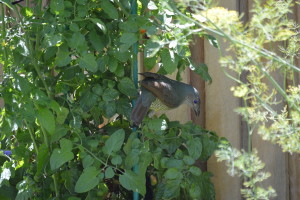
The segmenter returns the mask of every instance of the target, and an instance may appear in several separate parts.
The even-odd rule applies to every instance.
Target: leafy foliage
[[[1,95],[6,105],[1,110],[1,149],[12,150],[12,157],[1,152],[0,187],[1,199],[121,199],[130,199],[133,191],[138,191],[143,197],[146,193],[146,177],[152,177],[152,188],[157,199],[185,198],[204,199],[214,199],[214,192],[209,172],[203,172],[193,164],[198,159],[205,161],[211,156],[219,143],[216,135],[191,124],[181,125],[175,122],[170,122],[164,117],[146,121],[141,131],[132,133],[129,120],[132,100],[137,97],[137,91],[130,77],[133,54],[132,45],[139,41],[139,48],[145,52],[145,66],[150,69],[157,64],[161,65],[160,72],[164,74],[178,71],[177,79],[186,65],[194,66],[189,59],[188,39],[180,27],[186,24],[177,20],[177,16],[161,4],[156,4],[152,1],[140,1],[139,15],[130,15],[131,4],[129,0],[120,1],[52,0],[44,9],[39,0],[34,7],[6,4],[15,17],[1,15],[2,31],[1,36],[0,59],[4,72],[4,79],[0,87]],[[204,65],[200,65],[196,71],[206,80],[211,80]],[[132,168],[136,163],[139,167],[136,173]],[[2,14],[5,9],[1,3]]]
[[[256,150],[252,150],[251,143],[251,134],[256,133],[261,135],[263,139],[278,144],[284,152],[300,153],[299,122],[299,74],[300,70],[295,63],[299,56],[300,45],[299,40],[299,26],[290,17],[295,1],[290,0],[282,1],[269,0],[265,1],[254,0],[248,22],[243,22],[239,12],[215,6],[213,1],[200,1],[188,0],[182,1],[177,5],[169,1],[165,1],[177,14],[183,17],[191,23],[195,23],[203,32],[209,34],[213,33],[219,40],[223,40],[228,46],[221,48],[216,40],[209,39],[213,45],[219,49],[221,66],[226,75],[238,84],[231,88],[234,96],[241,99],[244,106],[236,109],[237,113],[241,115],[247,124],[249,144],[247,152],[237,150],[227,145],[220,145],[221,149],[217,154],[219,160],[225,160],[228,166],[230,174],[244,175],[244,188],[240,191],[246,199],[268,199],[274,196],[275,192],[272,188],[264,189],[259,186],[259,182],[267,178],[270,174],[261,172],[263,165],[257,156]],[[192,16],[188,15],[184,11],[188,6],[193,12]],[[222,55],[223,48],[227,51],[226,55]]]

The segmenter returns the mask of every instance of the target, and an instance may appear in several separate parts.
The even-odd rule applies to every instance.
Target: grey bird
[[[141,87],[141,92],[136,102],[131,114],[131,120],[135,126],[139,126],[146,114],[149,109],[158,110],[167,110],[175,108],[182,104],[186,104],[194,110],[196,115],[199,116],[200,112],[200,96],[198,91],[191,85],[174,80],[170,79],[165,76],[155,73],[147,72],[139,73],[145,77],[140,83]]]

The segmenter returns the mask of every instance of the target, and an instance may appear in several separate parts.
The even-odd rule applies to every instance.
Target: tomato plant
[[[180,28],[182,21],[176,21],[176,16],[170,12],[166,13],[163,6],[152,1],[144,0],[139,2],[139,15],[130,15],[131,4],[129,0],[120,1],[98,0],[51,0],[45,7],[40,0],[32,7],[27,1],[24,7],[18,4],[12,5],[6,1],[1,6],[2,13],[1,18],[2,38],[0,58],[4,73],[3,80],[0,90],[5,103],[1,111],[1,147],[12,155],[2,152],[0,161],[2,165],[0,183],[1,199],[95,199],[99,198],[118,199],[130,199],[133,191],[138,191],[142,196],[146,195],[146,177],[155,177],[156,184],[152,184],[151,189],[157,198],[169,199],[183,197],[202,199],[214,199],[214,192],[209,172],[203,172],[193,164],[198,160],[206,161],[214,151],[219,140],[215,134],[190,123],[184,125],[170,121],[164,116],[152,119],[147,119],[139,131],[131,132],[130,123],[131,101],[137,97],[138,93],[131,78],[131,70],[133,54],[132,45],[139,41],[139,49],[145,53],[145,68],[150,69],[159,62],[162,66],[159,72],[163,74],[172,73],[178,70],[177,79],[185,67],[194,65],[189,58],[188,39]],[[202,67],[199,74],[206,80],[210,80],[206,66],[194,66],[193,68]],[[133,172],[132,167],[136,164],[140,165],[138,172]],[[141,37],[141,31],[147,35],[147,39]],[[5,10],[9,10],[10,15],[4,15]]]

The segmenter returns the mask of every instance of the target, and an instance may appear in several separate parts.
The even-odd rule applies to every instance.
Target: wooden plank
[[[225,75],[220,67],[218,60],[219,58],[217,49],[213,47],[205,40],[205,62],[208,66],[209,71],[213,81],[211,85],[206,85],[205,89],[206,101],[206,128],[216,132],[221,137],[226,137],[235,148],[240,148],[240,118],[234,111],[240,104],[239,99],[235,98],[229,88],[237,84],[234,82]],[[224,163],[217,162],[215,156],[208,161],[208,171],[213,172],[213,180],[215,187],[217,200],[241,199],[240,190],[240,177],[232,177],[228,175],[227,168]],[[225,44],[221,44],[222,49],[226,49]],[[223,52],[225,55],[229,53]]]
[[[299,200],[300,198],[300,189],[299,191],[300,185],[300,158],[299,154],[293,155],[289,154],[288,157],[288,169],[289,193],[289,200]],[[300,7],[297,3],[293,8],[293,12],[290,17],[293,18],[299,25],[300,19]],[[300,78],[298,73],[295,77],[295,81],[298,85],[300,82]],[[295,59],[295,65],[300,68],[300,63],[299,59]]]
[[[199,125],[204,128],[205,128],[205,111],[206,113],[205,106],[205,82],[204,80],[200,78],[200,76],[192,71],[191,70],[190,77],[190,84],[192,85],[199,91],[201,104],[200,105],[200,116],[196,116],[194,112],[191,112],[191,118],[194,123]],[[204,63],[204,39],[194,35],[193,40],[190,44],[191,58],[193,62],[197,64]],[[196,161],[196,166],[200,167],[202,171],[207,171],[207,162]]]
[[[247,124],[243,119],[241,115],[240,120],[241,125],[240,128],[240,133],[241,145],[241,149],[243,149],[247,151],[251,148],[250,145],[251,145],[249,139],[248,126]],[[243,16],[241,19],[244,24],[246,24],[249,20],[249,9],[248,0],[238,0],[237,2],[237,6],[239,14]],[[247,75],[250,73],[245,71],[243,72],[242,73],[240,78],[243,83],[249,82],[247,80]],[[240,99],[240,106],[243,107],[244,105],[244,103],[242,99]],[[247,102],[249,106],[250,103],[251,102]]]
[[[226,76],[220,68],[218,52],[217,49],[212,46],[205,40],[205,62],[208,66],[209,71],[213,81],[211,85],[206,85],[205,89],[206,101],[206,128],[215,131],[220,137],[225,137],[229,140],[233,147],[238,148],[240,147],[240,117],[233,110],[240,105],[240,101],[232,95],[230,88],[236,84]],[[241,182],[239,177],[232,177],[227,174],[227,168],[224,163],[217,162],[213,156],[208,162],[208,171],[213,172],[213,181],[215,186],[216,196],[216,200],[241,200],[240,190]],[[220,6],[233,10],[237,10],[237,0],[224,0],[219,3]],[[221,49],[225,51],[227,46],[221,42]],[[229,53],[223,52],[223,56]]]
[[[261,136],[254,132],[252,138],[252,148],[258,150],[258,155],[265,164],[265,168],[263,170],[271,173],[271,177],[264,181],[260,186],[267,187],[271,186],[275,189],[277,193],[277,197],[273,199],[281,200],[285,199],[289,199],[288,187],[289,187],[287,170],[288,164],[287,166],[288,158],[287,154],[283,153],[280,147],[268,141],[262,140]],[[276,80],[282,84],[284,80],[278,73],[273,73]],[[279,111],[283,109],[283,105],[279,105],[274,109]],[[252,8],[253,1],[248,1],[248,9]],[[266,84],[270,85],[272,84],[266,80]],[[251,18],[251,13],[249,13],[249,18]]]
[[[300,156],[299,154],[295,154],[293,155],[289,155],[288,158],[288,166],[289,184],[289,200],[299,200],[300,198],[300,160]]]
[[[200,95],[201,104],[200,105],[200,115],[201,116],[197,117],[194,112],[191,112],[191,118],[194,123],[199,125],[204,128],[205,128],[205,111],[206,113],[205,106],[205,81],[199,77],[200,76],[193,72],[191,72],[190,77],[190,83],[199,91]],[[191,54],[191,58],[194,62],[198,64],[200,63],[204,63],[204,42],[203,38],[199,38],[198,36],[194,36],[193,40],[190,45]]]

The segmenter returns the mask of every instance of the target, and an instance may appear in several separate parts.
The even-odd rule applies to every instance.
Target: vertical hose
[[[133,44],[133,58],[132,75],[135,87],[138,88],[138,42],[137,42]],[[137,15],[137,0],[132,0],[131,3],[131,14],[133,15]],[[137,192],[133,192],[133,200],[139,200],[139,193]],[[138,164],[137,164],[133,167],[133,170],[136,174],[138,171]],[[135,127],[132,129],[134,133],[137,129],[136,127]],[[133,100],[132,105],[135,106],[135,100]]]

